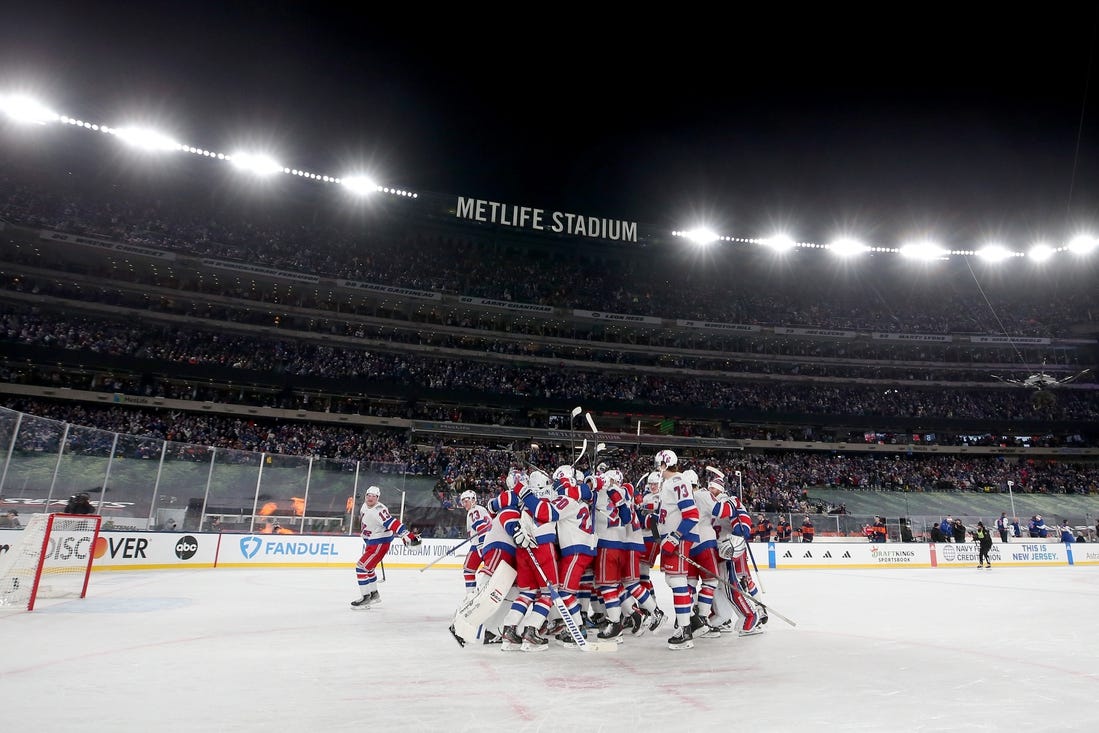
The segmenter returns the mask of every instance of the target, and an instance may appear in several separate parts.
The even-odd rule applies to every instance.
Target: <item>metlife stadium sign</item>
[[[638,243],[638,224],[635,222],[556,211],[548,211],[543,209],[458,196],[455,214],[456,218],[469,221],[488,223],[525,230],[590,238],[634,243]]]

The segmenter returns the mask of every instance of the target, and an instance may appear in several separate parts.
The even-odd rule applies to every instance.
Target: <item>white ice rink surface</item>
[[[667,624],[654,636],[627,639],[616,653],[584,654],[556,646],[543,653],[501,652],[499,646],[457,645],[445,628],[464,591],[458,569],[388,569],[380,607],[352,612],[347,603],[357,596],[352,570],[212,570],[96,573],[85,600],[43,602],[34,612],[0,613],[0,726],[3,730],[84,731],[507,731],[915,731],[1094,730],[1099,710],[1099,567],[998,569],[763,571],[764,600],[797,623],[796,629],[773,617],[761,636],[696,640],[693,650],[670,651],[663,642],[673,633]],[[670,593],[657,575],[660,606],[670,611]]]

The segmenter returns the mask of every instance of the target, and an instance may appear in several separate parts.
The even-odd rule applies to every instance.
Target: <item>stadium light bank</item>
[[[33,125],[62,124],[112,136],[129,145],[147,152],[160,153],[180,152],[230,163],[239,169],[258,176],[291,175],[326,184],[337,184],[352,195],[363,196],[379,193],[417,199],[417,192],[383,186],[361,173],[333,176],[284,166],[266,152],[243,151],[227,154],[179,142],[172,135],[143,126],[111,126],[82,120],[58,113],[46,104],[25,93],[0,94],[0,114],[19,124]],[[991,265],[1020,257],[1036,264],[1046,262],[1058,254],[1067,252],[1079,256],[1091,255],[1099,245],[1099,238],[1089,233],[1079,233],[1061,246],[1038,242],[1025,252],[1014,250],[1004,244],[990,243],[977,250],[949,250],[932,242],[922,241],[895,247],[869,245],[849,236],[840,237],[828,244],[796,241],[787,235],[779,234],[764,238],[745,238],[721,235],[706,225],[689,230],[672,232],[673,236],[681,237],[700,247],[707,247],[719,242],[764,246],[779,254],[798,248],[823,249],[837,256],[848,258],[870,253],[898,254],[906,258],[930,262],[956,256],[974,256]]]
[[[0,99],[0,113],[14,122],[27,125],[44,125],[58,123],[114,137],[129,146],[151,153],[171,153],[180,152],[230,163],[239,170],[261,177],[279,174],[291,175],[327,184],[337,184],[354,195],[368,195],[380,193],[416,199],[419,195],[412,191],[383,186],[362,173],[351,173],[345,176],[332,176],[284,166],[268,153],[253,151],[239,151],[228,154],[182,143],[170,134],[143,126],[112,126],[83,120],[58,113],[42,102],[26,94],[1,94]]]
[[[1024,259],[1036,264],[1044,263],[1062,252],[1087,257],[1099,247],[1099,238],[1089,234],[1078,234],[1060,247],[1038,241],[1026,251],[1019,251],[999,242],[990,242],[977,249],[949,249],[931,240],[920,239],[895,247],[870,245],[850,236],[840,237],[827,244],[798,241],[783,233],[761,238],[745,238],[720,235],[708,227],[700,226],[693,229],[672,232],[673,236],[681,237],[696,247],[708,247],[720,242],[747,245],[758,245],[768,249],[777,255],[783,255],[796,249],[820,249],[842,258],[855,258],[868,253],[885,253],[898,255],[906,259],[928,263],[958,257],[974,257],[991,266],[1013,259]]]

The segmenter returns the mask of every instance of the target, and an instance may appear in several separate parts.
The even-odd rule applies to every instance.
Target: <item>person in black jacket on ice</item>
[[[989,553],[992,546],[992,538],[991,534],[982,521],[979,521],[976,528],[973,533],[973,537],[978,546],[979,556],[979,568],[984,567],[991,568],[991,563],[989,557]]]

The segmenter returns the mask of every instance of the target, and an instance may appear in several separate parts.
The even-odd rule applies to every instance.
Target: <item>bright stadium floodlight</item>
[[[284,170],[280,164],[269,156],[263,154],[241,153],[236,153],[231,156],[231,161],[234,166],[240,169],[262,176],[270,175],[281,172]]]
[[[1006,259],[1013,257],[1015,254],[1000,244],[993,243],[985,246],[976,252],[976,255],[983,260],[992,263],[1000,262]]]
[[[923,241],[904,245],[900,249],[900,253],[904,258],[926,261],[944,258],[948,253],[944,248],[932,242]]]
[[[59,120],[59,115],[46,107],[40,102],[24,95],[16,95],[0,95],[0,110],[10,118],[17,122],[42,125]]]
[[[179,150],[183,147],[175,140],[164,134],[152,129],[139,127],[124,127],[122,128],[115,128],[111,131],[118,138],[128,144],[146,151],[174,151]]]
[[[779,234],[760,241],[777,253],[781,253],[786,252],[794,248],[796,244],[792,238],[785,234]]]
[[[342,185],[351,192],[360,195],[369,195],[377,192],[381,189],[376,182],[369,178],[364,176],[348,176],[341,179]]]
[[[718,240],[719,236],[709,228],[704,227],[700,227],[683,233],[684,238],[699,246],[704,247]]]
[[[827,249],[834,254],[841,257],[849,257],[858,255],[869,251],[870,247],[857,240],[850,238],[840,238],[827,245]]]
[[[1071,240],[1067,245],[1067,249],[1072,252],[1079,255],[1087,254],[1094,250],[1099,242],[1093,237],[1089,235],[1078,235]]]
[[[1054,255],[1055,250],[1050,246],[1042,241],[1033,245],[1027,253],[1027,257],[1036,262],[1043,262],[1047,261]]]

